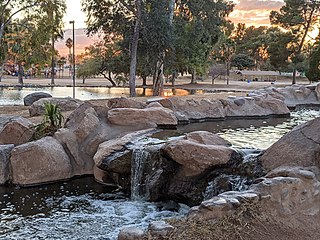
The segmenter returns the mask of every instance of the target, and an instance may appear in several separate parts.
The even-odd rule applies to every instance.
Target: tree
[[[195,78],[196,73],[204,73],[208,58],[214,43],[218,40],[220,33],[220,29],[225,21],[225,17],[233,10],[233,4],[220,0],[214,0],[178,1],[174,4],[173,0],[168,1],[164,0],[147,0],[141,2],[141,20],[138,49],[138,72],[142,74],[145,80],[147,74],[153,73],[154,85],[154,95],[160,95],[163,83],[163,74],[170,72],[177,72],[177,68],[189,68]],[[136,21],[136,8],[135,1],[122,0],[114,4],[114,0],[103,0],[99,1],[89,0],[83,0],[82,5],[87,14],[88,20],[88,30],[90,34],[102,31],[109,37],[115,37],[120,39],[119,44],[123,56],[131,52],[134,29]],[[187,41],[184,41],[185,37],[189,37]],[[164,70],[164,66],[170,67]],[[186,44],[181,46],[180,42]],[[187,52],[184,48],[191,50]]]
[[[314,44],[312,48],[311,54],[309,60],[308,68],[306,72],[306,76],[309,80],[311,82],[316,82],[320,81],[320,33],[319,33]]]
[[[135,17],[136,17],[134,29],[132,37],[131,48],[130,55],[131,59],[130,66],[130,76],[129,80],[130,94],[131,98],[136,96],[135,85],[136,87],[136,79],[137,59],[137,53],[139,36],[141,20],[141,0],[135,0],[136,9],[135,14],[136,12]]]
[[[41,21],[39,24],[46,28],[46,32],[49,29],[51,44],[51,84],[53,85],[55,84],[54,80],[55,70],[55,41],[58,39],[63,37],[63,24],[62,19],[66,11],[66,5],[65,0],[41,0],[42,6],[41,8],[37,8],[35,12],[32,17]]]
[[[87,78],[92,77],[98,74],[99,73],[99,69],[98,68],[100,63],[95,59],[93,58],[89,59],[84,60],[84,62],[78,66],[77,75],[78,78],[82,78],[84,84]]]
[[[14,20],[15,22],[9,26],[6,34],[3,40],[3,44],[6,45],[7,53],[7,59],[12,61],[18,65],[18,82],[23,85],[23,66],[30,66],[35,63],[39,63],[44,62],[48,59],[50,46],[47,42],[46,34],[36,25],[27,19],[23,19],[21,20]]]
[[[39,5],[41,1],[35,0],[5,0],[0,3],[0,45],[5,31],[5,28],[9,26],[14,18],[16,16],[20,13],[34,7]]]
[[[212,84],[214,84],[214,80],[219,77],[221,76],[225,76],[227,74],[227,70],[226,65],[222,64],[216,64],[216,63],[212,65],[209,71],[209,76],[211,76],[212,80]]]
[[[292,84],[296,84],[296,65],[298,64],[297,60],[300,59],[299,56],[302,52],[305,45],[308,40],[307,35],[313,30],[315,25],[319,22],[320,2],[317,0],[285,0],[285,6],[281,7],[280,11],[272,11],[270,15],[270,19],[271,23],[280,26],[290,32],[294,37],[290,43],[294,50],[291,57],[293,64],[293,73]]]
[[[269,42],[268,53],[271,66],[273,66],[275,70],[279,71],[286,70],[288,67],[289,62],[289,58],[294,50],[290,46],[290,44],[293,40],[293,35],[289,32],[284,32],[282,31],[278,28],[270,28],[268,31],[268,36]]]
[[[255,66],[254,60],[249,56],[244,54],[239,54],[235,56],[232,61],[232,66],[234,66],[238,68],[240,70],[251,68]]]

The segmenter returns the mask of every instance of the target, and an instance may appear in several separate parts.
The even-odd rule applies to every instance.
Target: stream
[[[121,228],[131,226],[146,228],[149,222],[166,218],[184,216],[188,211],[188,207],[180,203],[179,211],[172,211],[163,204],[151,203],[140,200],[132,201],[115,189],[96,183],[92,177],[88,176],[70,181],[35,187],[24,188],[14,187],[0,187],[0,239],[6,240],[39,239],[58,239],[62,240],[71,239],[110,239],[115,240]],[[231,120],[215,122],[196,123],[180,127],[176,130],[166,130],[153,135],[152,137],[162,140],[166,140],[174,138],[188,132],[203,130],[210,131],[218,134],[232,143],[233,147],[245,152],[252,153],[257,149],[262,150],[267,148],[297,125],[320,116],[320,112],[313,110],[303,110],[292,113],[291,118],[279,118],[252,120]],[[140,150],[135,155],[144,154]],[[139,200],[138,196],[132,197]]]

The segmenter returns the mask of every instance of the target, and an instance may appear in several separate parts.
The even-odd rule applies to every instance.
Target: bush
[[[45,112],[43,117],[43,121],[38,125],[35,128],[35,129],[34,139],[39,139],[46,136],[52,136],[58,129],[62,127],[62,125],[64,118],[61,112],[59,107],[55,104],[49,103],[45,103],[44,106]]]

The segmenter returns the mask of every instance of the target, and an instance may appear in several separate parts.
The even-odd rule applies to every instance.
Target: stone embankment
[[[262,210],[276,216],[318,216],[320,209],[319,154],[319,120],[317,119],[298,127],[281,139],[250,164],[244,161],[244,156],[232,148],[228,142],[216,135],[208,132],[194,132],[167,142],[153,142],[152,135],[160,128],[173,128],[179,125],[197,121],[223,120],[229,118],[260,118],[286,116],[290,114],[288,107],[319,103],[319,86],[309,87],[294,86],[290,88],[280,89],[270,88],[253,92],[247,97],[232,97],[217,100],[209,95],[199,96],[176,97],[146,102],[139,100],[122,98],[83,102],[71,99],[41,98],[30,106],[30,115],[42,115],[44,102],[50,101],[58,105],[64,111],[72,111],[64,126],[52,136],[33,141],[32,138],[35,127],[30,121],[17,117],[0,118],[0,165],[0,184],[11,183],[23,186],[33,185],[68,179],[74,176],[93,174],[99,182],[118,185],[128,192],[133,191],[131,181],[138,181],[139,189],[134,189],[151,201],[170,199],[193,206],[187,218],[216,221],[233,212],[245,202],[262,203]],[[170,233],[174,227],[162,222],[150,224],[148,235],[160,238]],[[130,228],[121,232],[118,239],[138,239],[146,233],[138,229]],[[247,184],[245,191],[237,191],[231,182],[236,180]],[[140,172],[137,178],[132,178],[136,173],[135,169],[138,161]],[[144,153],[138,154],[143,147]]]
[[[34,98],[41,98],[30,105],[30,116],[37,116],[43,114],[45,102],[57,104],[62,111],[73,111],[66,121],[64,128],[59,129],[52,137],[31,141],[35,128],[30,121],[20,117],[2,117],[0,123],[0,144],[15,144],[10,158],[11,170],[5,174],[9,176],[10,181],[18,185],[32,185],[66,179],[77,175],[92,174],[95,166],[105,171],[110,171],[112,163],[100,165],[97,150],[110,145],[116,148],[109,150],[113,157],[118,151],[116,142],[127,142],[120,138],[130,133],[155,127],[174,128],[179,124],[195,121],[214,120],[230,117],[244,118],[249,117],[264,117],[289,115],[289,110],[282,101],[276,99],[255,97],[242,97],[217,100],[208,95],[192,99],[188,97],[161,99],[156,102],[142,102],[138,100],[122,98],[115,99],[84,102],[68,98],[42,98],[38,93]],[[215,147],[210,147],[216,152],[216,164],[225,164],[230,158],[232,151],[224,146],[215,151]],[[202,172],[213,164],[207,159],[205,166],[198,162],[190,169],[185,168],[184,172],[188,175],[196,175],[196,173],[186,173],[196,171]],[[177,155],[167,146],[168,155]],[[104,158],[112,162],[108,154],[104,153]],[[203,147],[203,151],[211,152]],[[190,143],[187,148],[194,146]],[[179,158],[176,163],[181,164]]]

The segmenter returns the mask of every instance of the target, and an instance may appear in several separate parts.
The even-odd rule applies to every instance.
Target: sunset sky
[[[258,26],[265,25],[269,25],[269,15],[271,10],[279,10],[284,3],[282,0],[235,0],[232,2],[236,3],[235,9],[231,14],[229,18],[231,20],[235,23],[244,23],[248,26],[253,25]],[[70,30],[71,26],[68,21],[75,20],[75,29],[83,29],[76,31],[76,44],[77,52],[80,53],[84,51],[84,47],[93,43],[97,39],[88,39],[85,34],[84,30],[83,30],[86,26],[85,22],[86,18],[85,14],[81,10],[81,0],[66,0],[67,6],[67,13],[64,19],[65,27],[66,30],[65,35],[65,39],[70,38],[72,33]],[[59,49],[61,55],[64,56],[69,53],[64,44],[65,40],[57,44],[57,48]]]

